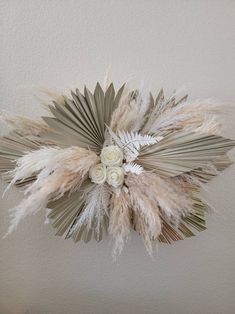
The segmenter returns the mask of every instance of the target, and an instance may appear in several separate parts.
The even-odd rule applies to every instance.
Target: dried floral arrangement
[[[56,234],[66,238],[71,238],[76,242],[82,239],[87,242],[93,237],[99,242],[105,232],[113,237],[113,256],[120,254],[131,230],[134,229],[142,238],[147,250],[151,255],[153,243],[157,241],[168,243],[193,236],[195,230],[200,231],[205,230],[205,211],[210,207],[200,196],[201,187],[221,171],[231,164],[227,152],[235,146],[235,141],[220,136],[220,123],[218,119],[222,107],[209,101],[187,102],[187,95],[178,100],[174,94],[166,100],[162,89],[155,99],[150,92],[147,96],[136,90],[131,92],[124,84],[116,93],[113,84],[102,88],[98,82],[93,93],[85,87],[84,92],[72,91],[70,96],[52,95],[52,101],[46,105],[51,114],[38,121],[18,116],[2,115],[1,119],[12,127],[10,133],[0,139],[0,170],[5,180],[9,182],[8,189],[13,185],[23,188],[25,197],[21,203],[10,211],[11,221],[7,235],[15,230],[19,222],[28,215],[36,213],[45,208],[47,219],[56,229]]]

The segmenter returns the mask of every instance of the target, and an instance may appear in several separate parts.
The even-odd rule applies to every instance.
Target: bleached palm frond
[[[139,165],[132,162],[128,163],[127,163],[123,165],[123,170],[124,168],[125,172],[130,172],[138,175],[142,173],[144,171],[143,167]]]
[[[130,162],[134,160],[138,157],[140,148],[145,146],[149,146],[154,144],[158,142],[156,138],[149,135],[142,135],[136,132],[137,133],[131,132],[132,133],[122,131],[118,131],[116,135],[110,128],[109,131],[114,141],[123,151],[127,162]]]

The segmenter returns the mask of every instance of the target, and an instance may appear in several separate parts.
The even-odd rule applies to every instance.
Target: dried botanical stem
[[[81,239],[89,241],[92,235],[99,241],[102,237],[102,230],[108,230],[114,241],[113,255],[115,259],[121,252],[132,227],[140,234],[149,253],[152,254],[152,243],[156,240],[169,243],[194,235],[191,229],[201,231],[206,228],[204,213],[210,206],[199,197],[200,190],[214,176],[232,163],[226,153],[235,146],[235,141],[219,136],[221,124],[218,118],[222,107],[210,101],[187,102],[187,95],[178,100],[175,93],[167,100],[162,89],[155,100],[150,92],[145,94],[141,91],[129,91],[124,85],[116,92],[113,84],[106,83],[103,89],[98,82],[93,93],[86,86],[83,93],[77,89],[67,96],[46,92],[53,100],[45,105],[52,115],[41,118],[44,122],[36,121],[18,116],[14,117],[9,114],[0,116],[1,120],[14,128],[8,135],[0,138],[0,170],[6,180],[11,182],[9,187],[14,184],[25,188],[25,199],[11,211],[11,222],[8,233],[12,232],[23,218],[49,206],[48,219],[57,230],[57,234],[73,238],[75,242]],[[107,157],[101,160],[106,148]]]
[[[62,197],[67,192],[71,193],[79,189],[79,188],[86,177],[90,167],[98,161],[98,158],[95,153],[78,147],[71,147],[70,149],[48,148],[44,148],[40,150],[29,153],[24,156],[17,161],[17,166],[12,173],[13,177],[10,186],[19,181],[23,181],[33,175],[36,175],[36,180],[26,189],[25,194],[27,197],[17,206],[12,211],[12,219],[8,234],[15,230],[20,220],[29,214],[35,213],[41,209],[46,207],[48,201]]]
[[[111,206],[109,226],[109,234],[112,235],[114,241],[113,252],[113,256],[115,260],[118,255],[120,255],[123,249],[125,242],[127,241],[131,226],[131,207],[130,198],[127,192],[122,187],[118,192],[114,193],[111,202]]]
[[[13,115],[9,113],[3,113],[1,114],[0,115],[0,120],[9,125],[16,131],[20,134],[24,136],[40,136],[42,133],[47,132],[51,130],[46,124],[41,121],[36,121],[29,118]]]

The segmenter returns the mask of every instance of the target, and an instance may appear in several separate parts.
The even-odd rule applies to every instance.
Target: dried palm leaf
[[[71,238],[76,242],[82,239],[86,242],[94,237],[99,242],[102,238],[102,233],[109,231],[114,240],[114,257],[120,254],[132,228],[140,234],[150,255],[154,241],[169,243],[193,236],[196,231],[202,231],[206,228],[205,213],[210,207],[200,196],[200,191],[208,181],[231,164],[227,152],[235,146],[235,141],[220,136],[220,123],[217,117],[221,112],[219,105],[208,101],[187,102],[187,95],[178,100],[175,92],[169,99],[165,97],[162,89],[155,100],[151,93],[144,94],[139,90],[129,91],[124,85],[116,92],[112,83],[102,88],[98,82],[93,93],[85,86],[83,94],[77,89],[68,96],[51,94],[52,102],[45,104],[50,115],[43,117],[44,122],[18,116],[2,115],[1,120],[14,128],[9,134],[0,138],[0,171],[6,181],[24,189],[25,199],[11,211],[11,222],[8,233],[14,230],[21,219],[42,209],[47,209],[47,220],[56,230],[56,234],[67,238]]]
[[[147,170],[154,171],[160,176],[165,177],[171,177],[194,170],[194,169],[207,168],[210,163],[215,163],[220,162],[221,158],[223,158],[228,151],[234,147],[235,141],[214,135],[205,135],[194,133],[176,132],[165,137],[158,143],[149,147],[145,147],[140,154],[137,162]]]

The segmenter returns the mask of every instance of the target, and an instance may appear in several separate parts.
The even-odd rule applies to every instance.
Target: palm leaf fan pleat
[[[210,162],[215,164],[220,162],[222,157],[235,145],[235,141],[215,135],[205,135],[194,133],[176,132],[167,136],[157,144],[144,148],[140,154],[137,162],[147,170],[153,170],[161,176],[164,177],[173,177],[192,170],[204,167],[207,167]]]
[[[85,86],[83,96],[77,88],[75,92],[71,92],[72,98],[70,99],[64,96],[64,104],[59,104],[54,101],[53,104],[48,105],[53,117],[43,117],[44,121],[51,127],[53,131],[64,137],[66,132],[70,138],[68,144],[69,145],[73,144],[85,148],[89,148],[97,152],[99,152],[103,146],[106,126],[110,124],[111,116],[113,112],[117,107],[122,95],[124,89],[124,85],[118,90],[116,96],[113,84],[111,84],[105,93],[102,89],[98,82],[93,95]],[[48,132],[44,137],[60,141],[62,140],[52,132]],[[66,137],[62,143],[66,142]]]

